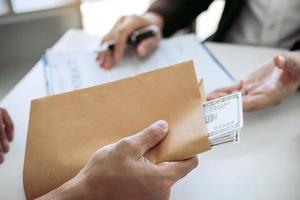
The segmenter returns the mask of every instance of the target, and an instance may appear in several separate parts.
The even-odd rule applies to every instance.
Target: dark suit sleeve
[[[295,42],[290,50],[292,51],[296,51],[300,50],[300,39]],[[299,93],[300,91],[300,86],[298,89]]]
[[[156,13],[161,15],[164,19],[165,25],[163,31],[163,36],[166,37],[170,36],[178,30],[182,28],[184,28],[192,24],[192,23],[197,16],[203,11],[207,9],[210,4],[213,0],[157,0],[149,7],[148,11]]]
[[[298,40],[294,43],[294,44],[291,49],[292,51],[295,50],[300,50],[300,39]]]

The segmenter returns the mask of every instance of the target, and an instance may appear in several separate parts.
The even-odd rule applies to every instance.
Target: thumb
[[[300,72],[300,53],[298,52],[291,52],[281,55],[279,55],[274,57],[274,64],[279,68],[285,71],[286,70],[289,72]]]
[[[159,42],[159,38],[155,37],[156,38],[149,38],[142,41],[138,44],[137,49],[137,54],[142,57],[144,57],[150,54],[157,46]]]
[[[152,124],[147,128],[144,130],[133,136],[131,136],[131,140],[135,143],[138,148],[139,154],[142,155],[143,155],[150,149],[160,142],[167,134],[168,130],[168,126],[167,122],[163,120],[160,120]]]

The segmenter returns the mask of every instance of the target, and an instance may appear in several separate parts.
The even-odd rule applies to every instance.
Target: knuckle
[[[133,14],[129,16],[130,19],[135,20],[141,18],[137,15]]]
[[[98,149],[97,150],[95,153],[96,156],[98,156],[109,153],[111,150],[111,145],[107,145],[103,147]]]
[[[104,42],[108,40],[108,35],[107,35],[102,38],[102,42]]]
[[[138,26],[136,25],[141,25],[146,23],[145,19],[144,19],[141,17],[137,15],[130,15],[127,20],[128,20],[128,22],[132,24]]]
[[[105,152],[104,148],[105,149],[105,148],[106,147],[98,149],[93,155],[94,158],[98,158],[102,156],[104,150]]]
[[[134,142],[129,139],[125,138],[123,139],[122,139],[117,143],[115,145],[113,149],[112,148],[112,153],[117,160],[126,160],[130,157],[132,156],[132,155],[135,151],[135,146]]]
[[[126,27],[120,27],[118,31],[118,34],[121,35],[126,35],[128,32]]]
[[[123,21],[128,17],[126,16],[121,16],[120,18],[119,16],[118,22],[122,22]]]
[[[126,150],[134,148],[135,145],[133,141],[128,138],[124,138],[120,140],[117,144],[117,149],[119,149],[123,151]]]
[[[103,160],[103,158],[104,160],[106,156],[107,158],[107,153],[105,148],[101,148],[99,149],[93,154],[89,160],[95,163],[96,164],[100,164]]]
[[[126,148],[128,143],[126,139],[121,139],[116,145],[116,149],[122,149]]]
[[[112,33],[109,33],[103,37],[101,42],[102,44],[109,41],[113,39],[112,35],[110,34]]]

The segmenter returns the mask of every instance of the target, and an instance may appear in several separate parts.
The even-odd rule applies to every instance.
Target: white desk
[[[245,115],[245,127],[242,132],[242,141],[238,144],[222,146],[199,156],[200,162],[197,169],[175,185],[172,192],[172,200],[202,200],[237,199],[250,200],[257,199],[300,200],[300,186],[300,131],[299,127],[300,111],[300,94],[298,93],[288,99],[278,107]],[[40,61],[7,96],[1,103],[10,113],[15,123],[15,139],[11,146],[11,150],[7,156],[4,165],[0,165],[0,199],[10,200],[19,199],[25,199],[23,189],[22,176],[30,101],[32,99],[46,95],[42,65]],[[236,77],[241,77],[281,50],[272,50],[268,49],[209,43],[208,46]],[[56,48],[72,48],[71,46],[59,47],[59,41]]]

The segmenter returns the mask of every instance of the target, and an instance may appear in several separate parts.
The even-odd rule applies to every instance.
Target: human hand
[[[157,14],[153,13],[147,13],[141,16],[124,16],[119,19],[114,26],[110,32],[103,37],[102,44],[106,42],[114,40],[116,42],[114,51],[100,52],[97,56],[97,61],[102,68],[108,69],[112,67],[114,62],[122,59],[126,47],[126,43],[131,34],[135,31],[139,29],[144,28],[150,25],[156,25],[161,31],[163,24],[163,20],[161,16]],[[143,57],[149,55],[157,46],[161,37],[160,32],[156,36],[144,40],[135,46],[136,51],[139,56]]]
[[[0,164],[4,162],[4,154],[8,152],[9,150],[9,141],[10,143],[13,139],[13,123],[8,113],[5,109],[1,108],[0,109]]]
[[[284,99],[293,93],[299,88],[300,84],[300,52],[291,52],[281,55],[273,57],[273,61],[263,66],[257,70],[247,76],[242,80],[231,86],[223,88],[218,89],[212,92],[206,97],[210,100],[233,93],[234,92],[241,91],[243,95],[243,107],[245,112],[257,110],[261,109],[266,107],[273,106],[280,104]]]
[[[72,179],[64,185],[40,199],[84,199],[88,200],[97,199],[113,200],[117,199],[130,200],[163,200],[169,198],[171,186],[177,181],[186,175],[198,165],[197,156],[186,160],[174,162],[166,162],[158,164],[153,164],[143,156],[147,151],[159,143],[167,135],[168,129],[168,124],[164,121],[158,121],[139,133],[135,135],[125,138],[116,143],[103,147],[96,152],[86,164],[76,177]]]

